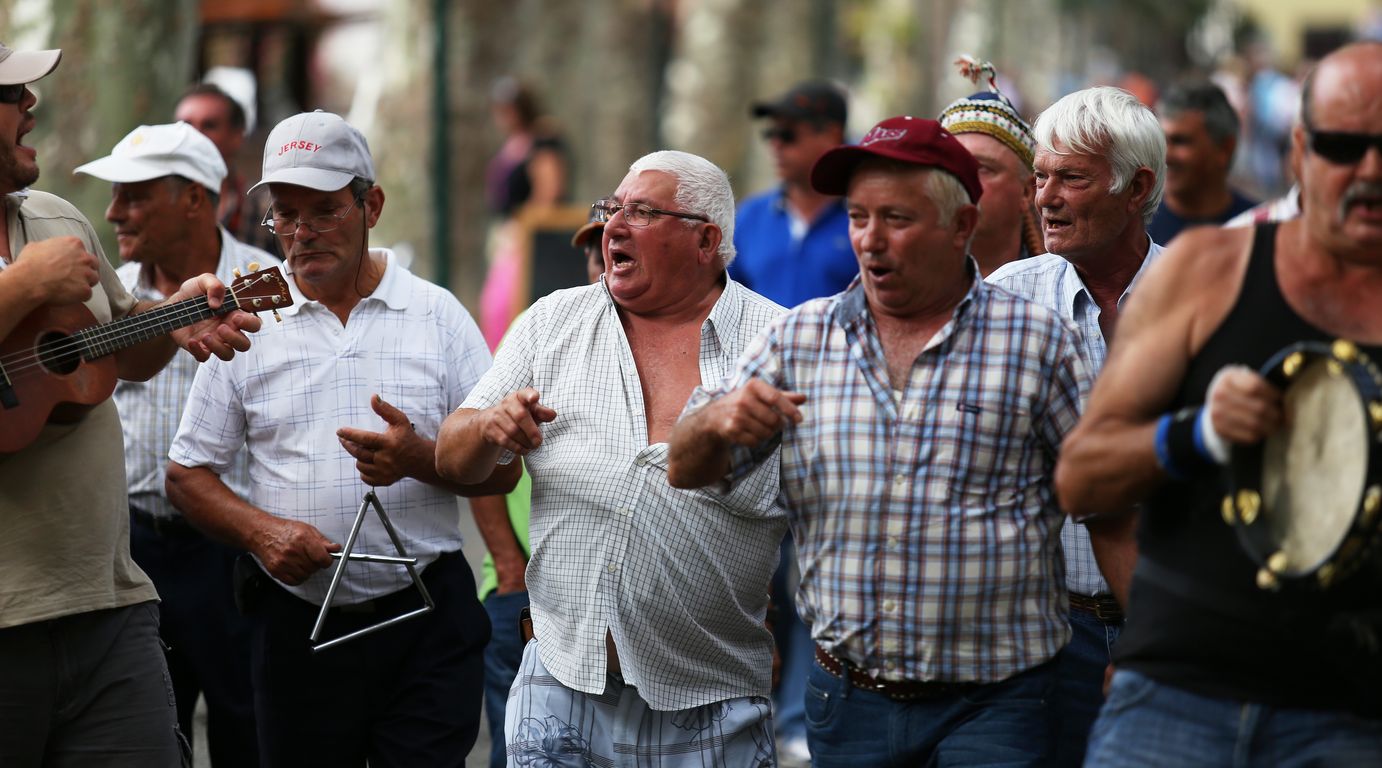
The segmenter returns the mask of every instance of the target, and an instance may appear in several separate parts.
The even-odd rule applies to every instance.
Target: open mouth
[[[634,259],[628,254],[617,248],[611,247],[610,252],[610,257],[613,268],[617,271],[621,271],[632,267],[635,263]]]
[[[879,280],[884,279],[894,273],[894,269],[881,265],[870,265],[864,269],[873,280]]]

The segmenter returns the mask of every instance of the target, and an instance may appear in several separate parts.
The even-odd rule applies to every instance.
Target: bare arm
[[[318,529],[305,523],[277,517],[246,502],[229,489],[213,471],[206,467],[187,467],[170,461],[167,470],[165,490],[169,499],[191,523],[208,535],[233,547],[246,550],[256,556],[272,576],[290,585],[300,584],[312,575],[332,564],[331,552],[340,551],[340,545],[327,539]]]
[[[471,509],[477,526],[493,559],[498,581],[497,593],[502,594],[525,591],[525,574],[527,558],[519,543],[516,533],[509,518],[505,497],[496,495],[476,497],[470,500]]]
[[[1143,279],[1124,314],[1107,363],[1097,381],[1082,421],[1064,442],[1056,473],[1056,487],[1062,508],[1075,517],[1124,514],[1167,477],[1156,459],[1154,442],[1158,418],[1169,409],[1189,363],[1233,305],[1246,263],[1252,230],[1204,229],[1185,232]]]
[[[1089,520],[1086,526],[1090,536],[1091,548],[1101,573],[1121,605],[1128,606],[1128,602],[1132,575],[1137,559],[1136,532],[1138,513]]]
[[[757,447],[770,439],[790,423],[801,423],[802,415],[798,407],[805,402],[805,394],[778,390],[760,379],[754,378],[738,389],[685,416],[677,423],[669,440],[668,482],[676,488],[699,488],[718,482],[729,472],[731,446]]]
[[[337,434],[343,448],[354,458],[363,482],[375,487],[389,486],[406,476],[465,496],[508,492],[518,480],[517,467],[494,467],[491,473],[471,484],[456,483],[437,473],[436,442],[418,435],[405,413],[376,395],[371,398],[371,407],[388,425],[383,433],[348,427],[338,429]]]
[[[440,476],[457,483],[474,484],[490,475],[504,451],[510,451],[519,456],[525,455],[539,446],[543,440],[540,425],[556,418],[556,412],[539,403],[540,394],[534,388],[525,388],[508,395],[496,405],[483,410],[459,409],[446,417],[438,435],[436,451],[436,470]]]

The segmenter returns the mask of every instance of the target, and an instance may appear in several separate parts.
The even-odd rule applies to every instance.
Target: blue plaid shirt
[[[817,642],[875,676],[893,680],[998,681],[1052,658],[1069,638],[1059,541],[1062,520],[1051,485],[1059,444],[1076,423],[1089,383],[1073,327],[1048,310],[977,281],[914,363],[904,390],[894,393],[881,343],[858,279],[840,295],[808,302],[778,319],[744,352],[735,371],[718,389],[695,392],[687,409],[695,409],[757,377],[778,388],[805,393],[804,420],[757,450],[735,450],[730,479],[742,476],[781,442],[781,495],[788,509],[802,573],[798,604]]]
[[[1079,327],[1081,339],[1080,349],[1087,368],[1096,376],[1106,360],[1107,348],[1099,323],[1100,311],[1073,265],[1061,256],[1046,254],[1034,258],[1008,263],[988,276],[988,282],[1056,311]],[[1062,531],[1062,543],[1065,554],[1067,587],[1072,592],[1083,595],[1094,595],[1111,591],[1102,576],[1094,557],[1088,533],[1084,525],[1068,521]],[[1162,252],[1162,247],[1152,242],[1141,267],[1118,300],[1120,311],[1137,283]]]

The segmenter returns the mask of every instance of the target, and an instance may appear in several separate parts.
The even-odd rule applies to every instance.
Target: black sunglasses
[[[1382,152],[1382,134],[1368,134],[1341,132],[1318,131],[1311,128],[1306,128],[1310,149],[1315,153],[1331,163],[1343,165],[1351,165],[1360,162],[1371,146]]]
[[[27,84],[20,84],[0,85],[0,103],[11,104],[18,104],[23,98]]]
[[[770,127],[764,129],[761,133],[762,138],[766,141],[778,140],[783,144],[791,144],[795,142],[797,138],[797,133],[794,127]]]

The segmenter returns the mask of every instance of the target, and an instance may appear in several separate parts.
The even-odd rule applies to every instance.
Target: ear
[[[1143,207],[1151,195],[1155,185],[1156,177],[1152,170],[1144,166],[1137,169],[1129,183],[1128,187],[1130,194],[1128,205],[1130,211],[1139,215]]]
[[[974,232],[979,218],[979,207],[974,204],[967,204],[962,206],[955,212],[952,224],[956,241],[959,249],[963,252]]]
[[[205,212],[207,208],[212,208],[211,197],[206,188],[199,183],[193,182],[185,185],[183,192],[187,197],[186,217],[190,219],[197,218]],[[214,209],[212,213],[214,218]]]
[[[1035,206],[1035,177],[1034,173],[1030,168],[1025,171],[1025,182],[1023,186],[1023,198],[1028,208]]]
[[[1306,135],[1302,124],[1298,119],[1291,130],[1291,147],[1289,155],[1289,166],[1296,181],[1303,189],[1306,182],[1303,172],[1303,166],[1306,150]]]
[[[369,228],[373,228],[381,215],[385,200],[385,196],[381,187],[376,184],[368,190],[364,196],[363,201],[366,211],[366,223]]]
[[[698,259],[701,264],[708,264],[719,259],[719,247],[723,237],[721,229],[713,223],[705,223],[700,226],[701,235],[698,244]]]

